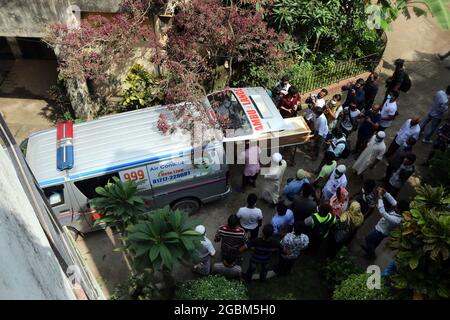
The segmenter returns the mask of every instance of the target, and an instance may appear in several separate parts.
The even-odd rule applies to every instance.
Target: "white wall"
[[[0,299],[75,299],[69,282],[62,270],[46,238],[33,209],[26,196],[6,152],[0,146]]]

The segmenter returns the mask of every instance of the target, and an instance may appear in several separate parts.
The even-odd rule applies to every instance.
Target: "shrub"
[[[157,281],[151,269],[147,269],[143,271],[143,272],[131,275],[125,282],[119,285],[115,288],[113,293],[110,298],[112,300],[151,300],[160,299],[164,298],[163,291],[158,288],[155,284]]]
[[[128,87],[125,91],[123,96],[122,105],[126,111],[130,110],[143,108],[149,106],[162,103],[164,96],[162,90],[159,85],[159,81],[156,77],[146,70],[140,64],[134,64],[126,78],[125,83]]]
[[[334,292],[333,296],[333,300],[387,300],[391,299],[391,295],[387,288],[384,287],[384,281],[382,280],[380,289],[369,289],[367,286],[367,280],[371,274],[365,273],[360,274],[356,274],[352,275],[337,286]]]
[[[228,280],[222,276],[208,276],[208,277],[191,280],[184,282],[177,288],[176,295],[176,299],[199,300],[248,300],[248,294],[247,289],[244,284],[236,280]]]
[[[123,182],[118,177],[112,177],[113,181],[109,181],[104,187],[97,187],[95,190],[99,196],[92,199],[90,202],[91,207],[95,208],[100,217],[96,221],[96,223],[105,223],[109,226],[116,226],[122,233],[128,225],[137,223],[140,219],[144,219],[146,209],[145,200],[149,197],[138,195],[138,187],[135,181]]]
[[[448,163],[450,163],[450,152],[436,151],[433,157],[430,161],[429,172],[429,181],[432,185],[436,186],[437,185],[450,186],[450,171],[448,168]]]
[[[128,234],[126,239],[129,243],[129,247],[135,255],[134,259],[134,263],[137,270],[142,270],[149,268],[158,271],[166,271],[171,272],[176,263],[181,262],[190,261],[195,258],[195,250],[200,244],[202,236],[194,230],[197,221],[193,220],[188,220],[187,215],[178,210],[174,211],[167,206],[163,208],[152,210],[148,216],[147,221],[142,221],[127,228]]]
[[[343,247],[337,254],[333,259],[328,259],[326,264],[323,269],[327,283],[330,289],[334,290],[335,287],[340,284],[350,276],[352,275],[361,273],[363,270],[357,265],[354,257],[350,255],[347,248]]]
[[[398,252],[396,256],[396,274],[390,276],[390,280],[401,296],[418,299],[448,299],[450,295],[450,213],[446,208],[450,202],[450,196],[442,187],[434,188],[425,185],[418,188],[418,193],[411,205],[411,211],[403,213],[404,219],[399,230],[392,232],[389,244],[391,248]]]

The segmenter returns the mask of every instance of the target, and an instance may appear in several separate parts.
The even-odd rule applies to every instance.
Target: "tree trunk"
[[[163,279],[168,296],[167,296],[169,300],[171,300],[175,298],[175,292],[176,284],[175,280],[170,271],[162,271]]]

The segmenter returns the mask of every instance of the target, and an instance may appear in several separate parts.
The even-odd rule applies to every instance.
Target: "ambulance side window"
[[[96,198],[94,197],[100,196],[94,191],[98,187],[103,187],[107,184],[109,180],[113,181],[112,178],[114,176],[119,178],[119,177],[118,173],[114,173],[110,174],[99,176],[93,178],[82,180],[74,182],[75,185],[79,190],[84,195],[89,199]]]
[[[48,187],[43,189],[44,193],[48,200],[51,206],[54,207],[59,205],[64,204],[64,185],[56,185],[58,186],[54,186]]]

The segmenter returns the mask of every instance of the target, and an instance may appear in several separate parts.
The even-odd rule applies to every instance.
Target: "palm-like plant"
[[[423,297],[431,299],[443,298],[450,299],[450,212],[446,210],[449,200],[449,195],[445,193],[444,188],[420,187],[417,195],[412,203],[410,212],[405,212],[403,221],[400,230],[391,233],[390,247],[398,252],[396,258],[397,273],[391,276],[391,280],[400,293],[413,293],[415,297]]]
[[[145,218],[147,209],[144,201],[147,197],[139,195],[138,194],[137,184],[133,181],[127,182],[122,182],[118,177],[112,177],[113,181],[108,181],[105,187],[97,187],[95,190],[99,196],[90,200],[90,205],[100,214],[100,218],[95,223],[105,223],[109,226],[116,226],[120,231],[124,231],[126,227],[132,224],[136,224],[140,220]]]
[[[191,261],[194,257],[193,253],[200,242],[202,236],[194,230],[196,222],[187,220],[187,216],[178,210],[172,211],[167,205],[165,208],[157,209],[150,212],[148,220],[140,222],[127,228],[128,232],[127,240],[130,248],[135,255],[135,265],[137,270],[148,268],[161,271],[171,271],[177,262],[184,262]]]
[[[172,270],[177,263],[184,262],[196,261],[197,257],[195,251],[200,244],[202,236],[193,229],[198,224],[194,221],[188,221],[187,216],[179,210],[173,211],[167,206],[165,208],[157,209],[149,213],[148,220],[140,222],[127,228],[128,234],[126,240],[128,247],[134,254],[133,262],[137,273],[147,268],[161,272],[164,278],[165,285],[169,292],[169,297],[174,294],[174,290],[175,282],[172,275]]]

